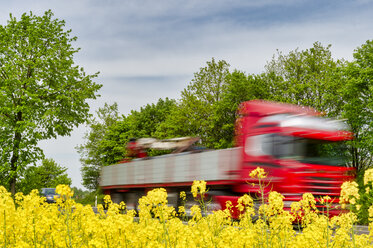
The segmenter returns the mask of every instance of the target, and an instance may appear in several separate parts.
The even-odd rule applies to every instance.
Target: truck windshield
[[[278,135],[274,135],[272,138],[273,149],[272,153],[274,157],[281,158],[285,158],[294,159],[299,161],[303,163],[320,164],[327,165],[342,166],[346,165],[347,149],[345,142],[333,142],[321,140],[300,138],[296,137]]]

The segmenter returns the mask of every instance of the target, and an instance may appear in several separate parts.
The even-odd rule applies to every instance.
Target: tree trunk
[[[17,165],[19,158],[19,149],[22,136],[21,132],[17,130],[16,129],[14,136],[13,143],[13,147],[12,156],[10,162],[11,169],[10,174],[11,178],[10,179],[10,190],[12,195],[14,195],[16,192],[17,169],[18,165]],[[17,121],[22,121],[22,112],[18,112],[16,118]]]
[[[361,169],[360,166],[358,154],[358,151],[356,147],[352,147],[351,149],[352,159],[352,164],[354,168],[358,171]]]

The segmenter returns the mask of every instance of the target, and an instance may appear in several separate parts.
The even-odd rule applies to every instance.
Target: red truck
[[[178,206],[178,196],[181,191],[189,192],[194,179],[207,181],[208,193],[214,207],[224,208],[227,200],[234,202],[244,194],[251,194],[254,198],[258,191],[258,187],[252,185],[256,180],[249,177],[250,172],[259,166],[269,173],[265,183],[269,184],[265,189],[280,192],[285,198],[285,207],[289,207],[291,202],[300,200],[303,193],[310,192],[316,197],[327,196],[338,198],[340,193],[340,186],[345,181],[354,179],[355,169],[348,167],[342,155],[345,154],[344,141],[351,140],[353,136],[344,123],[333,119],[324,118],[316,111],[310,108],[287,104],[257,100],[242,103],[238,110],[239,117],[236,122],[235,135],[235,148],[203,151],[197,150],[149,158],[135,159],[130,162],[103,167],[100,179],[100,186],[106,194],[110,194],[114,202],[124,201],[129,208],[136,208],[137,200],[151,189],[163,187],[168,191],[170,204]]]

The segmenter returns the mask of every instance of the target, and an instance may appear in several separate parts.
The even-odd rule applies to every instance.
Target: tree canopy
[[[217,132],[213,124],[216,117],[215,110],[216,106],[222,99],[223,92],[225,91],[228,86],[227,76],[229,75],[229,65],[225,60],[217,61],[213,58],[212,60],[207,62],[207,66],[200,68],[200,71],[194,74],[194,77],[187,87],[181,93],[181,99],[178,103],[177,108],[174,108],[171,114],[167,117],[165,121],[159,129],[168,137],[192,136],[196,136],[200,137],[203,145],[209,146],[214,146],[214,141],[218,142]]]
[[[341,100],[343,104],[340,113],[341,118],[345,118],[352,129],[355,139],[351,143],[350,150],[353,166],[359,170],[363,170],[371,166],[372,166],[373,136],[373,66],[373,40],[368,40],[366,43],[356,49],[353,55],[354,59],[351,63],[347,61],[341,73],[345,76],[341,79],[341,85],[338,91],[341,97]]]
[[[324,111],[332,115],[336,114],[338,106],[335,102],[339,102],[338,96],[335,94],[340,86],[341,76],[337,69],[342,67],[342,63],[333,59],[330,49],[331,45],[324,47],[319,42],[315,42],[311,48],[301,51],[297,49],[291,51],[286,55],[278,51],[271,61],[265,66],[265,78],[270,89],[271,99],[282,102],[292,103],[304,106],[310,106],[320,111]]]
[[[160,138],[163,134],[157,131],[158,127],[164,122],[166,117],[170,114],[171,110],[176,107],[175,100],[165,99],[159,99],[156,104],[148,104],[137,111],[133,110],[128,116],[119,116],[116,102],[112,105],[105,104],[105,106],[97,111],[98,119],[92,119],[89,123],[89,130],[85,137],[86,143],[77,147],[77,149],[81,156],[83,185],[89,189],[93,190],[98,187],[98,178],[102,166],[111,165],[123,159],[126,155],[126,145],[130,138],[141,137],[153,137]],[[149,154],[152,155],[152,150]]]
[[[60,135],[65,136],[70,134],[73,128],[86,121],[89,115],[89,106],[87,100],[96,98],[101,85],[92,81],[98,74],[87,75],[82,67],[74,63],[74,56],[80,48],[74,48],[72,44],[77,38],[71,36],[71,30],[65,30],[65,21],[54,19],[52,11],[46,11],[43,16],[37,16],[30,12],[22,15],[20,20],[10,14],[10,19],[6,25],[0,25],[0,135],[1,156],[0,160],[1,164],[2,184],[8,185],[14,194],[17,178],[22,175],[27,165],[34,162],[43,157],[43,151],[37,146],[40,140],[55,138]]]
[[[57,185],[62,184],[71,185],[72,180],[67,174],[67,168],[63,167],[59,165],[52,159],[43,159],[41,166],[31,166],[26,168],[23,176],[17,184],[17,188],[22,192],[26,194],[30,193],[33,189],[37,189],[40,191],[41,188],[55,188]]]
[[[354,61],[350,62],[335,60],[331,57],[330,45],[325,47],[318,42],[314,43],[312,48],[301,51],[296,50],[290,51],[288,55],[284,55],[279,52],[277,56],[266,66],[265,78],[270,86],[272,99],[283,102],[294,103],[300,105],[312,107],[321,112],[331,117],[335,117],[346,120],[354,134],[354,140],[349,142],[349,155],[352,166],[360,170],[368,167],[372,165],[371,155],[373,144],[372,113],[373,115],[372,88],[373,70],[372,66],[373,46],[371,41],[367,41],[365,44],[355,50],[354,57]]]
[[[100,141],[101,153],[103,159],[102,165],[112,164],[122,159],[125,154],[125,145],[130,137],[142,137],[169,138],[187,136],[199,136],[203,146],[215,149],[226,148],[234,146],[234,130],[238,107],[241,102],[256,99],[262,99],[283,102],[312,107],[327,116],[343,119],[350,125],[355,137],[353,141],[347,142],[351,164],[355,169],[362,170],[372,165],[373,137],[373,99],[372,95],[373,61],[373,41],[368,41],[356,49],[353,54],[354,58],[351,62],[334,59],[330,50],[331,45],[324,46],[319,42],[315,42],[312,47],[304,50],[295,49],[286,54],[278,51],[266,65],[263,72],[259,74],[249,74],[237,70],[229,71],[230,66],[226,61],[213,59],[193,75],[195,76],[181,93],[181,99],[165,104],[161,102],[143,107],[140,111],[132,111],[130,115],[124,117],[113,125],[106,128],[106,133]]]
[[[113,105],[106,104],[96,112],[98,119],[92,118],[88,121],[88,125],[90,130],[85,135],[86,144],[80,145],[76,148],[81,157],[80,160],[82,164],[81,170],[83,182],[82,184],[88,189],[93,190],[98,188],[98,181],[100,170],[103,165],[103,155],[100,150],[101,146],[101,142],[105,136],[107,129],[113,125],[115,125],[120,118],[118,112],[118,106],[115,102]]]

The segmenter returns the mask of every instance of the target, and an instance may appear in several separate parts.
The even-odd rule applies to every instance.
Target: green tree
[[[1,174],[5,175],[2,183],[8,185],[12,193],[16,193],[16,180],[24,171],[27,165],[34,162],[43,157],[43,151],[37,146],[40,140],[55,138],[59,135],[64,136],[69,135],[73,128],[86,121],[89,114],[89,107],[87,100],[96,98],[96,92],[102,87],[91,80],[98,75],[86,75],[82,67],[75,64],[73,58],[79,50],[71,45],[77,38],[70,35],[71,30],[64,30],[65,22],[53,18],[53,13],[47,10],[43,16],[36,16],[31,13],[22,15],[19,21],[10,14],[10,19],[5,26],[0,25],[0,118]]]
[[[86,141],[84,145],[80,145],[76,148],[81,157],[80,160],[82,164],[81,170],[83,183],[82,183],[87,189],[94,190],[98,188],[98,180],[101,168],[104,165],[102,160],[103,156],[100,149],[100,143],[103,139],[109,127],[115,124],[119,119],[118,106],[116,102],[112,105],[105,103],[104,108],[100,108],[96,112],[98,119],[93,117],[88,121],[88,125],[90,130],[85,134],[84,138]]]
[[[233,145],[235,130],[235,124],[237,117],[237,110],[242,102],[258,99],[268,99],[271,97],[265,80],[259,75],[247,75],[243,72],[236,70],[227,76],[227,87],[222,93],[222,97],[220,101],[215,104],[214,111],[215,117],[212,123],[214,131],[216,129],[216,137],[211,137],[211,139],[214,143],[214,148],[223,148],[232,147]]]
[[[98,116],[98,120],[94,119],[90,120],[89,124],[90,130],[85,136],[86,143],[77,147],[77,149],[81,156],[83,185],[89,189],[94,190],[98,188],[98,180],[100,172],[102,166],[110,165],[116,163],[124,158],[126,154],[126,145],[131,137],[153,137],[158,138],[156,132],[158,125],[163,122],[170,112],[172,108],[176,107],[175,101],[167,98],[164,100],[160,98],[156,104],[148,104],[137,111],[133,110],[128,116],[123,116],[119,117],[117,104],[109,106],[107,104],[97,112]],[[154,151],[149,154],[152,155]]]
[[[141,107],[139,111],[131,111],[131,114],[127,116],[127,121],[129,125],[130,129],[126,136],[129,137],[140,137],[138,138],[146,137],[150,137],[159,138],[160,133],[157,133],[157,128],[167,117],[174,108],[176,108],[176,101],[172,99],[167,98],[164,100],[160,98],[156,104],[148,104],[143,107]]]
[[[52,159],[43,159],[41,166],[31,166],[26,168],[24,175],[17,185],[18,190],[26,194],[30,193],[32,189],[37,189],[40,191],[41,188],[55,188],[57,185],[62,184],[71,185],[72,180],[68,176],[66,172],[68,169],[59,165]]]
[[[237,117],[237,109],[242,102],[254,99],[266,99],[270,97],[269,90],[267,82],[262,75],[247,75],[243,72],[235,70],[231,73],[229,71],[229,64],[223,60],[216,62],[213,57],[212,61],[207,62],[207,66],[199,69],[201,70],[194,74],[194,78],[188,86],[181,92],[181,99],[177,106],[167,118],[158,128],[157,132],[163,133],[165,137],[196,136],[201,137],[203,145],[210,148],[219,149],[233,146],[235,122]]]
[[[126,145],[130,138],[143,138],[147,137],[160,138],[164,138],[164,133],[157,131],[162,124],[171,113],[176,108],[176,104],[175,100],[166,98],[165,100],[161,99],[160,98],[156,104],[147,104],[138,111],[133,110],[128,116],[122,116],[122,120],[119,121],[114,125],[108,128],[104,138],[101,143],[101,151],[103,155],[103,165],[109,165],[115,163],[124,158],[126,154]],[[149,151],[150,156],[157,154],[155,151]]]
[[[310,106],[320,111],[324,111],[331,115],[336,115],[340,109],[340,105],[337,104],[340,98],[336,93],[340,86],[341,74],[337,73],[343,62],[333,60],[330,49],[331,45],[324,47],[319,42],[315,42],[312,48],[301,51],[297,49],[285,55],[278,51],[276,56],[265,66],[266,71],[264,75],[267,82],[268,88],[271,95],[271,99],[282,102],[286,102],[306,106]]]
[[[158,132],[164,134],[168,137],[193,136],[197,136],[201,138],[203,144],[209,147],[213,148],[219,141],[218,135],[219,131],[214,127],[215,111],[216,104],[222,100],[223,93],[226,89],[228,84],[227,77],[229,74],[229,64],[223,60],[216,62],[214,58],[211,61],[207,62],[207,66],[200,68],[200,71],[194,74],[194,77],[188,86],[181,93],[181,98],[177,108],[174,109],[163,124],[159,127]]]
[[[354,134],[354,140],[349,143],[349,155],[352,166],[359,171],[372,165],[371,155],[373,148],[373,137],[372,120],[373,116],[372,87],[373,71],[372,67],[373,63],[373,48],[372,41],[368,41],[363,45],[354,51],[354,61],[350,62],[342,61],[334,61],[331,55],[330,46],[324,47],[318,42],[314,43],[312,48],[301,51],[296,50],[289,52],[288,56],[280,53],[266,66],[266,72],[264,76],[269,86],[271,98],[278,101],[288,102],[311,107],[323,112],[329,116],[345,119]]]
[[[73,187],[72,190],[74,191],[74,195],[73,197],[76,203],[79,203],[85,205],[90,204],[88,205],[95,206],[95,203],[99,204],[103,204],[104,202],[103,197],[104,199],[104,194],[99,190],[92,191],[84,190],[80,189],[76,187]]]
[[[366,43],[356,49],[353,55],[354,59],[352,62],[347,62],[342,70],[344,76],[341,81],[341,86],[339,90],[341,101],[343,103],[340,114],[341,118],[345,118],[352,129],[355,138],[351,143],[350,149],[353,166],[359,170],[363,170],[373,165],[372,164],[373,140],[373,125],[372,121],[373,117],[373,40],[368,40]]]

